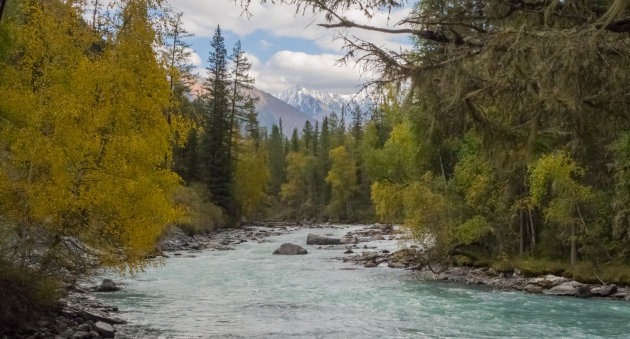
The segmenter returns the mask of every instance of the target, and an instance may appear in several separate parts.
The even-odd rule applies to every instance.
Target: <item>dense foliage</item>
[[[381,75],[376,87],[405,82],[409,85],[405,92],[391,92],[404,100],[389,99],[383,108],[392,129],[387,141],[365,156],[374,180],[371,193],[377,213],[388,221],[403,222],[420,240],[438,244],[435,248],[440,253],[507,258],[522,255],[559,260],[588,262],[596,272],[599,262],[628,261],[627,170],[630,97],[627,92],[630,82],[630,11],[625,0],[578,1],[517,1],[429,0],[418,2],[409,16],[401,23],[408,27],[393,29],[361,25],[341,15],[344,9],[359,5],[367,15],[382,7],[396,7],[399,3],[390,1],[333,0],[321,1],[290,1],[326,14],[327,27],[342,27],[412,35],[415,49],[403,53],[385,50],[370,42],[346,37],[347,59],[358,58]]]

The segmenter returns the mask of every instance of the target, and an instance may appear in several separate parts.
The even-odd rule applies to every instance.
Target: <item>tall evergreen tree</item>
[[[355,104],[352,111],[352,121],[351,132],[353,137],[357,143],[360,142],[362,136],[363,124],[363,116],[361,111],[361,107],[357,104]]]
[[[326,183],[322,181],[325,179],[330,168],[329,152],[331,148],[331,135],[329,127],[329,117],[324,117],[319,139],[318,156],[318,168],[317,175],[320,185],[318,189],[319,205],[322,206],[327,206],[330,196],[330,186]]]
[[[269,187],[269,194],[276,197],[280,191],[280,188],[285,178],[285,162],[284,139],[279,126],[274,124],[268,141],[268,148],[269,156],[268,154],[270,172]]]
[[[317,156],[318,152],[319,142],[319,121],[316,120],[315,124],[315,128],[313,136],[313,141],[311,147],[311,153],[316,156]]]
[[[305,152],[312,154],[312,146],[314,137],[314,133],[313,126],[311,122],[307,120],[302,130],[302,137],[304,149]]]
[[[211,42],[211,49],[209,54],[207,71],[208,75],[205,85],[208,94],[205,98],[204,127],[204,132],[202,143],[200,163],[204,181],[210,191],[212,201],[229,212],[233,210],[231,198],[232,177],[233,161],[230,156],[231,136],[230,77],[228,66],[228,57],[220,27],[218,25]]]
[[[233,162],[234,150],[236,146],[235,137],[240,130],[240,123],[248,120],[255,119],[255,109],[253,109],[253,100],[246,91],[253,88],[254,79],[250,76],[249,72],[251,68],[251,64],[248,60],[241,46],[241,42],[237,41],[230,56],[230,60],[232,64],[231,75],[231,85],[230,102],[231,108],[229,117],[228,134],[228,146],[227,144],[228,158]]]
[[[295,127],[292,133],[290,144],[290,151],[293,152],[299,152],[300,150],[300,143],[298,133],[297,127],[296,129]]]

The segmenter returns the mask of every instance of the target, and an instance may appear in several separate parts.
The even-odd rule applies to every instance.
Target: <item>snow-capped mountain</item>
[[[282,120],[282,131],[285,136],[291,136],[293,129],[297,128],[300,132],[307,120],[314,124],[316,119],[310,115],[305,113],[268,93],[253,87],[248,94],[252,98],[256,99],[255,103],[255,107],[258,114],[258,120],[261,127],[266,127],[269,134],[273,125],[279,125]],[[188,93],[189,100],[193,100],[208,93],[203,87],[201,78],[195,81],[189,84],[190,93]]]
[[[258,119],[261,127],[266,127],[270,134],[273,123],[277,125],[282,121],[283,132],[286,136],[290,136],[294,128],[297,128],[300,132],[307,120],[313,124],[315,123],[315,119],[266,92],[253,88],[249,93],[250,97],[257,99],[255,103],[256,109],[258,113]]]
[[[324,117],[334,112],[339,114],[344,106],[354,107],[357,103],[365,113],[373,103],[363,92],[356,95],[344,95],[317,90],[310,90],[302,87],[296,86],[280,93],[277,97],[290,105],[316,119],[322,121]]]

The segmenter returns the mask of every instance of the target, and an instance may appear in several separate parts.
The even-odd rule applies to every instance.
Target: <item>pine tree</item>
[[[311,154],[315,156],[317,156],[318,152],[319,142],[319,121],[316,120],[315,124],[315,128],[313,136],[313,141],[311,147]]]
[[[270,176],[269,185],[269,194],[276,197],[280,191],[280,188],[285,178],[285,153],[284,149],[283,136],[279,127],[274,124],[269,138],[268,144]]]
[[[313,127],[311,122],[307,120],[302,130],[302,138],[303,142],[304,150],[306,153],[313,154],[313,151],[314,133]]]
[[[319,206],[326,206],[330,198],[330,186],[323,181],[326,176],[330,168],[329,152],[331,147],[331,135],[329,127],[329,121],[328,117],[324,117],[324,118],[319,139],[318,158],[318,167],[317,176],[319,185],[317,194],[319,198]]]
[[[290,151],[293,152],[299,152],[300,150],[300,143],[297,128],[294,128],[293,132],[292,133],[290,144]]]
[[[356,143],[359,143],[361,140],[363,128],[363,118],[361,110],[361,107],[357,104],[355,104],[352,111],[352,124],[351,131],[354,139]]]
[[[231,137],[231,124],[230,85],[227,53],[220,27],[217,25],[211,44],[211,49],[208,60],[208,77],[204,86],[209,94],[205,99],[204,126],[204,132],[202,143],[200,164],[204,180],[212,196],[212,201],[219,206],[227,210],[229,215],[233,210],[231,195],[232,189],[233,162],[230,156]]]
[[[249,74],[251,66],[243,50],[242,50],[240,41],[237,41],[230,56],[230,60],[232,64],[231,77],[231,86],[230,101],[231,107],[229,119],[228,143],[227,147],[229,160],[233,158],[234,149],[237,144],[234,139],[240,130],[240,123],[248,120],[255,119],[255,110],[253,109],[253,99],[245,92],[253,88],[254,79]]]

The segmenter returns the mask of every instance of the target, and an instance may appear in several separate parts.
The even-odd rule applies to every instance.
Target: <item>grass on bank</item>
[[[461,266],[489,267],[498,272],[514,272],[517,268],[522,276],[529,277],[534,277],[551,274],[564,277],[585,283],[596,284],[600,284],[602,281],[608,284],[613,283],[619,285],[630,285],[630,266],[626,263],[613,262],[599,263],[596,266],[592,263],[588,261],[580,261],[572,268],[569,262],[558,260],[527,257],[512,258],[500,258],[494,259],[483,257],[474,260],[464,256],[455,256],[455,263]]]

